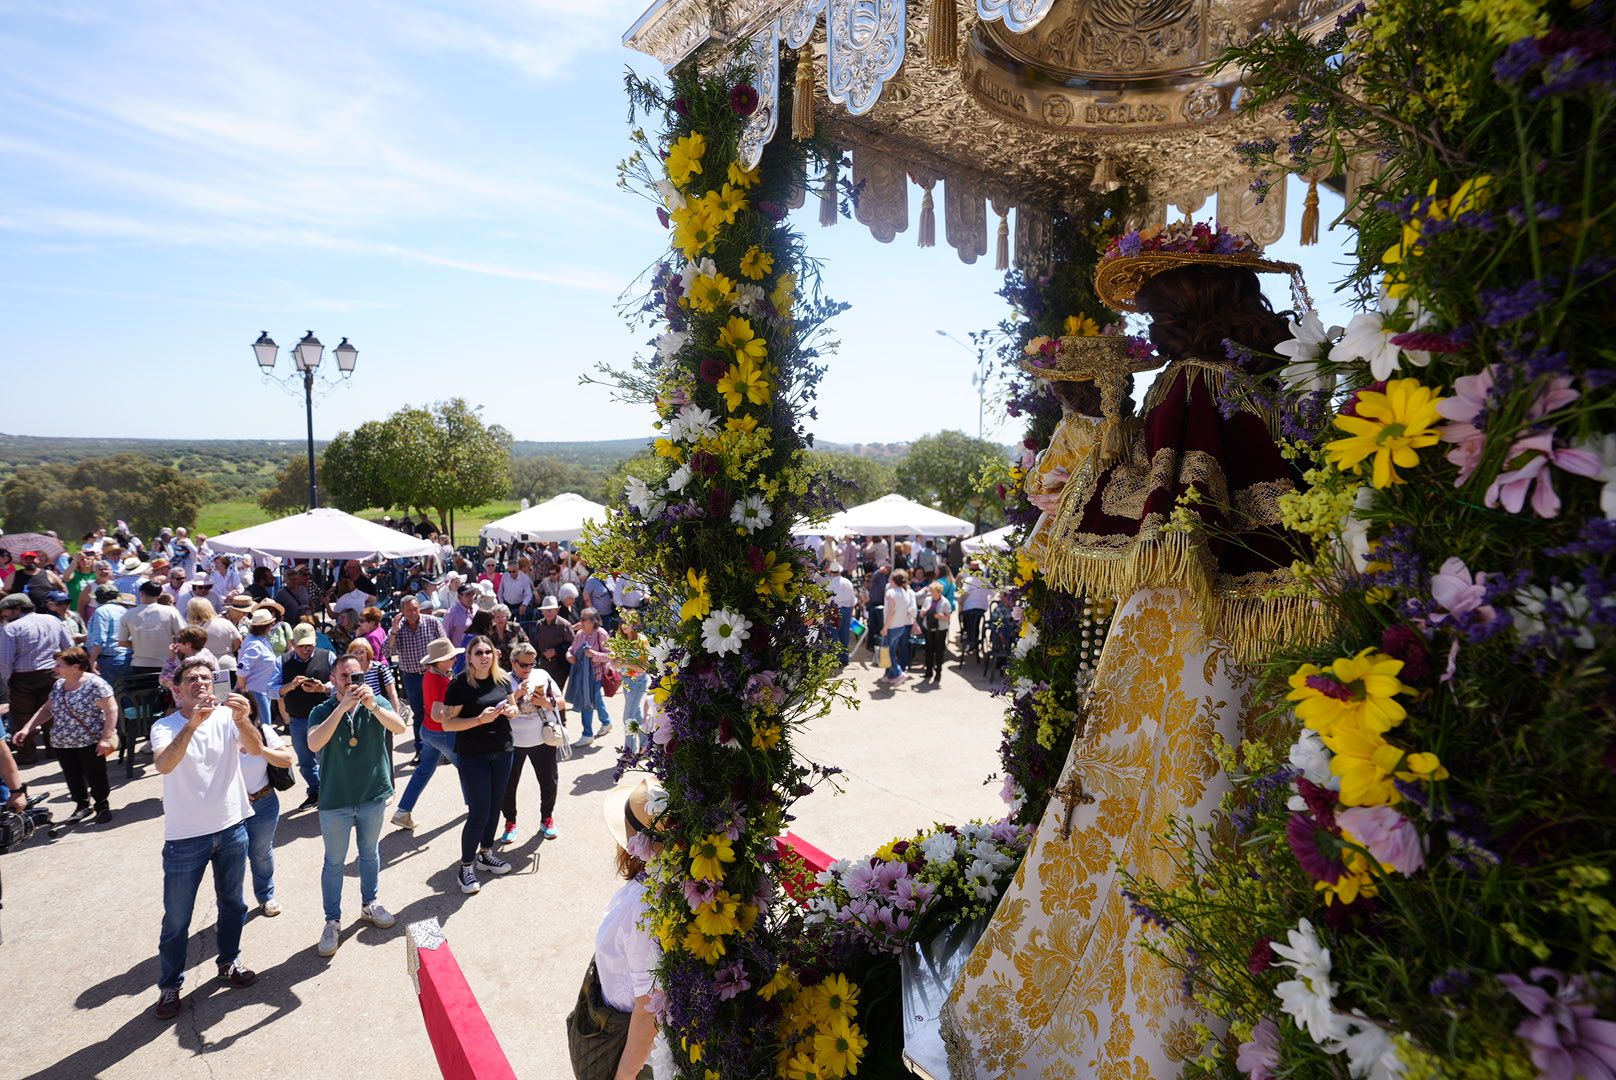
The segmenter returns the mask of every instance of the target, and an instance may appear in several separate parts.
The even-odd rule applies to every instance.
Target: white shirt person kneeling
[[[249,847],[246,820],[253,814],[241,768],[241,754],[261,756],[265,744],[249,717],[250,705],[242,695],[231,694],[223,708],[215,701],[215,669],[212,660],[198,656],[183,661],[175,676],[176,711],[154,721],[149,736],[155,764],[163,779],[164,838],[164,910],[160,939],[160,996],[153,1013],[162,1021],[178,1015],[190,923],[204,871],[211,865],[218,909],[218,976],[234,987],[251,986],[257,975],[240,963],[240,941],[247,910],[242,893]]]

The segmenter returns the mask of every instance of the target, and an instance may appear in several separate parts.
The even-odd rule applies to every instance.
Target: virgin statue
[[[1297,551],[1283,536],[1277,500],[1302,482],[1278,450],[1269,419],[1241,401],[1240,381],[1268,374],[1259,361],[1231,361],[1225,340],[1265,354],[1290,334],[1260,290],[1258,272],[1296,272],[1292,266],[1267,260],[1248,238],[1200,226],[1176,225],[1143,240],[1135,234],[1115,240],[1097,269],[1096,292],[1110,307],[1149,315],[1151,341],[1168,363],[1143,400],[1142,419],[1129,425],[1115,461],[1098,455],[1067,482],[1047,541],[1046,572],[1054,585],[1116,600],[1118,607],[1089,690],[1086,715],[1026,857],[950,994],[941,1019],[952,1080],[1010,1077],[1169,1080],[1203,1049],[1195,1025],[1217,1029],[1183,994],[1180,972],[1149,951],[1119,881],[1119,868],[1171,884],[1176,869],[1158,845],[1171,817],[1206,824],[1227,788],[1214,749],[1218,738],[1237,744],[1250,707],[1240,664],[1274,641],[1305,632],[1311,616],[1305,600],[1280,594]]]

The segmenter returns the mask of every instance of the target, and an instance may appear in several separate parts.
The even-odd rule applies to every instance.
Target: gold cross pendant
[[[1065,784],[1053,791],[1053,797],[1060,799],[1065,807],[1065,811],[1059,833],[1061,840],[1069,840],[1076,808],[1080,805],[1094,804],[1095,799],[1085,791],[1081,780],[1075,770],[1069,774]]]

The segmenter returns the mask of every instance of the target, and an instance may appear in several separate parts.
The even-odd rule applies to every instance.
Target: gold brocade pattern
[[[1049,446],[1041,453],[1025,482],[1025,490],[1030,499],[1041,500],[1044,496],[1057,497],[1072,476],[1084,468],[1093,450],[1101,425],[1093,418],[1075,413],[1065,414],[1052,434]],[[1056,518],[1053,510],[1044,510],[1038,519],[1023,548],[1040,570],[1044,569],[1049,534]]]
[[[1075,808],[1069,840],[1059,836],[1067,807],[1056,798],[1046,810],[1022,866],[968,962],[943,1011],[943,1029],[954,1080],[1097,1078],[1169,1080],[1202,1049],[1193,1034],[1194,1022],[1211,1023],[1182,997],[1177,972],[1147,951],[1119,887],[1117,864],[1166,882],[1174,867],[1154,843],[1171,815],[1206,822],[1227,788],[1212,749],[1215,734],[1237,743],[1247,707],[1246,688],[1227,645],[1205,637],[1186,589],[1145,589],[1132,595],[1118,613],[1096,672],[1086,731],[1073,745],[1060,782],[1075,774],[1096,802]]]

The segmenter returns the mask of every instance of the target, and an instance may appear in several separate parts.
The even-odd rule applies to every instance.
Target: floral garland
[[[1181,886],[1132,880],[1134,909],[1201,1005],[1231,1022],[1231,1037],[1190,1068],[1196,1075],[1508,1078],[1606,1076],[1616,1069],[1616,553],[1616,414],[1606,326],[1616,273],[1612,226],[1616,34],[1603,4],[1385,0],[1353,11],[1318,42],[1291,34],[1255,41],[1228,56],[1246,72],[1253,105],[1284,99],[1295,135],[1242,148],[1269,171],[1332,172],[1352,157],[1379,167],[1355,208],[1360,257],[1350,280],[1367,307],[1343,331],[1302,313],[1279,376],[1237,388],[1280,416],[1311,487],[1285,499],[1286,524],[1315,541],[1316,558],[1297,567],[1334,621],[1328,643],[1278,656],[1262,670],[1262,690],[1280,720],[1222,756],[1236,787],[1219,826],[1172,832]]]
[[[1000,749],[1003,796],[1013,821],[1025,825],[1037,822],[1057,781],[1078,724],[1088,673],[1098,659],[1110,613],[1108,605],[1052,587],[1025,554],[1001,557],[994,568],[997,578],[1011,583],[1004,596],[1021,618],[1021,630],[1006,673],[1010,697]],[[1096,206],[1089,221],[1066,215],[1056,220],[1054,269],[1047,278],[1035,279],[1011,269],[999,294],[1011,305],[1011,315],[995,329],[977,336],[997,342],[1011,417],[1026,419],[1022,456],[998,490],[1007,523],[1015,527],[1010,550],[1021,553],[1040,514],[1025,488],[1039,451],[1048,446],[1062,415],[1061,403],[1049,383],[1024,373],[1020,361],[1053,358],[1060,336],[1096,334],[1121,328],[1116,316],[1099,302],[1093,291],[1093,268],[1103,249],[1104,238],[1115,231],[1118,199]]]
[[[841,306],[818,298],[815,269],[785,219],[792,188],[801,182],[811,145],[776,138],[753,170],[740,165],[737,147],[747,116],[758,106],[750,68],[737,61],[720,72],[677,72],[668,87],[629,76],[628,91],[635,111],[662,123],[656,135],[634,131],[639,148],[620,168],[621,186],[646,193],[671,236],[671,250],[652,273],[650,292],[633,315],[662,324],[652,354],[608,375],[624,399],[656,403],[658,473],[627,481],[626,508],[587,538],[591,562],[624,567],[664,603],[645,606],[653,711],[646,750],[623,762],[652,770],[666,789],[653,830],[635,837],[630,851],[646,862],[650,926],[664,953],[656,974],[656,1011],[682,1078],[770,1076],[778,1048],[758,1017],[779,1011],[759,995],[780,964],[776,837],[786,828],[790,803],[831,771],[804,764],[792,748],[793,731],[846,697],[845,685],[835,680],[835,639],[826,632],[827,598],[789,532],[793,521],[822,509],[803,456],[809,441],[800,423],[821,372],[815,363],[819,329]]]

